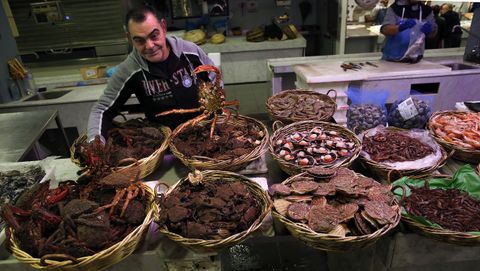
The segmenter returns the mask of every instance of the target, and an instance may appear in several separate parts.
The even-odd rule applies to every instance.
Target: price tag
[[[414,102],[413,101],[411,97],[410,97],[398,105],[398,110],[400,114],[404,120],[408,120],[418,115],[419,114]]]

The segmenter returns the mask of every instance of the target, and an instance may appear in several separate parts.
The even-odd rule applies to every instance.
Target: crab
[[[171,114],[178,114],[202,112],[202,114],[180,125],[172,135],[173,137],[189,126],[194,126],[199,122],[213,115],[213,119],[210,128],[210,138],[212,140],[219,110],[227,115],[227,120],[231,115],[231,111],[227,110],[227,106],[235,106],[235,110],[238,116],[239,103],[237,100],[231,101],[225,101],[225,92],[221,85],[221,74],[218,68],[212,65],[199,65],[193,72],[194,75],[198,73],[206,71],[209,72],[211,71],[216,73],[215,83],[201,81],[198,87],[198,93],[200,106],[198,108],[188,109],[174,109],[157,114],[156,116],[163,116]]]
[[[93,213],[98,213],[104,211],[102,210],[110,209],[110,215],[112,215],[117,204],[123,199],[124,201],[122,209],[119,217],[122,218],[124,215],[130,202],[134,199],[139,195],[143,198],[145,195],[145,191],[143,187],[142,188],[142,183],[139,177],[141,171],[137,171],[134,177],[124,173],[120,172],[114,172],[106,176],[100,180],[90,189],[92,189],[104,186],[105,187],[115,187],[116,193],[111,203],[98,207]]]

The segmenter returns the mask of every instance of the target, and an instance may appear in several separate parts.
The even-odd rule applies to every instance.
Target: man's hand
[[[430,22],[426,22],[421,28],[421,31],[427,36],[433,31],[433,27],[431,23]]]
[[[401,21],[398,27],[398,31],[401,32],[407,29],[409,29],[415,26],[416,25],[416,21],[413,19],[409,19]]]

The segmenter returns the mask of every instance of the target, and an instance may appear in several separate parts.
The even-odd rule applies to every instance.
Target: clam
[[[275,146],[280,146],[284,144],[286,142],[282,139],[278,139],[275,143]]]
[[[297,133],[292,134],[290,137],[292,140],[293,141],[298,142],[303,139],[304,136],[301,134],[297,132]]]
[[[323,130],[319,127],[314,127],[310,132],[310,133],[321,134],[323,133]]]
[[[336,143],[332,140],[326,140],[326,143],[325,141],[326,146],[333,147],[335,144]]]
[[[337,152],[340,157],[347,157],[351,155],[350,151],[346,149],[341,149]]]
[[[339,148],[343,149],[347,148],[347,146],[345,142],[341,141],[337,141],[335,145],[338,149]]]
[[[353,142],[347,142],[346,145],[347,148],[351,150],[352,149],[356,146],[355,145]]]
[[[305,140],[301,140],[301,142],[300,140],[298,144],[302,146],[307,146],[311,144],[309,142]]]
[[[337,159],[338,158],[336,154],[332,152],[328,154],[320,156],[320,162],[324,164],[330,164],[334,163]]]
[[[296,157],[301,158],[306,156],[306,152],[302,150],[297,150],[299,151],[295,151],[294,154]]]
[[[290,150],[285,148],[281,148],[278,152],[278,154],[280,157],[284,157],[286,155],[290,155],[291,153],[291,151]]]
[[[311,156],[305,155],[307,156],[301,157],[299,157],[296,161],[297,164],[301,166],[306,166],[315,164],[315,159]]]
[[[290,151],[294,149],[294,146],[292,142],[287,142],[281,147],[289,150],[290,150]]]
[[[318,134],[314,133],[310,133],[307,137],[308,140],[311,141],[315,141],[319,136]]]
[[[316,147],[312,149],[313,152],[319,154],[326,154],[328,153],[328,149],[327,149],[323,147]]]
[[[331,136],[337,136],[338,134],[338,132],[337,131],[329,130],[331,131],[327,131],[327,134]]]
[[[342,137],[336,136],[331,139],[335,142],[343,142],[344,140]]]
[[[283,199],[275,199],[273,203],[275,210],[281,214],[281,215],[285,216],[287,215],[287,211],[288,207],[291,203],[290,201]]]
[[[287,161],[291,161],[295,159],[295,156],[290,154],[288,154],[284,156],[283,159]]]

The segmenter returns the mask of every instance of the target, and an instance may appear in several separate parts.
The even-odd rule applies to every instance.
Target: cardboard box
[[[105,77],[106,73],[107,66],[101,65],[97,66],[96,66],[80,68],[80,71],[84,80],[95,79]]]

